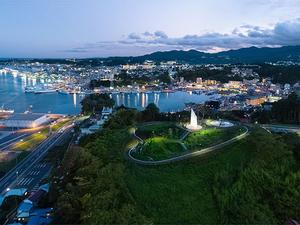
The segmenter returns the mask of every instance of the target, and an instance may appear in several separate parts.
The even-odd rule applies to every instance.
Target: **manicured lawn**
[[[148,160],[157,160],[166,159],[172,157],[172,156],[181,152],[184,150],[180,143],[178,141],[166,138],[167,137],[156,137],[152,138],[148,138],[145,142],[140,152],[135,154],[134,156],[139,159]]]
[[[13,150],[20,151],[25,151],[30,150],[36,146],[44,140],[46,139],[49,132],[49,128],[45,128],[39,132],[33,134],[23,140],[20,141],[13,146]]]
[[[177,127],[174,123],[168,122],[162,122],[158,123],[142,125],[139,126],[136,132],[137,135],[143,139],[146,139],[152,137],[158,136],[162,137],[166,137],[174,139],[179,139],[184,132],[184,130],[180,128]]]
[[[236,126],[228,128],[214,128],[208,127],[196,132],[190,133],[184,140],[185,147],[184,149],[179,139],[185,131],[179,128],[173,123],[161,122],[162,123],[157,123],[145,125],[141,125],[136,132],[137,135],[145,140],[144,145],[140,147],[139,151],[137,151],[132,155],[138,159],[147,160],[159,160],[171,158],[182,153],[187,150],[191,151],[195,151],[221,143],[230,139],[244,132],[246,130],[242,127]]]
[[[199,131],[191,133],[187,137],[184,141],[187,147],[191,150],[197,150],[215,145],[221,143],[230,139],[244,132],[246,130],[242,127],[236,126],[235,127],[227,128],[209,128],[209,127]]]
[[[71,120],[69,118],[65,118],[67,119],[64,119],[61,121],[51,126],[53,132],[57,131],[58,130],[62,127]]]
[[[245,145],[246,139],[225,148],[219,151],[187,161],[180,162],[173,164],[155,167],[145,167],[136,165],[132,163],[128,163],[126,180],[130,191],[137,204],[142,213],[151,219],[156,224],[218,224],[219,220],[218,210],[212,192],[212,187],[215,174],[225,169],[230,168],[233,174],[244,166],[251,158],[251,146]]]
[[[45,129],[33,134],[21,141],[20,141],[13,146],[13,150],[20,151],[25,151],[30,150],[46,139],[49,133],[49,128],[45,128]],[[65,119],[51,126],[52,133],[58,130],[71,120],[69,119]]]

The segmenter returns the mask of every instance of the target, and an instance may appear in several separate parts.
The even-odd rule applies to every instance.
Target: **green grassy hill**
[[[127,179],[128,186],[142,213],[153,220],[155,224],[218,224],[218,209],[215,203],[211,186],[213,182],[215,174],[225,169],[230,168],[233,170],[238,170],[248,162],[251,157],[251,146],[245,147],[245,141],[241,141],[219,152],[210,154],[204,157],[195,158],[195,159],[170,165],[155,167],[144,167],[131,164],[128,164]]]
[[[131,131],[134,124],[128,122],[128,117],[121,116],[117,119],[127,120],[120,123],[114,123],[113,129],[105,128],[97,133],[83,140],[81,149],[72,153],[76,159],[70,169],[65,171],[63,180],[57,189],[56,212],[56,224],[181,224],[282,224],[289,218],[300,220],[300,138],[295,134],[271,134],[261,128],[254,128],[251,134],[242,140],[219,150],[188,160],[161,166],[139,166],[130,161],[125,157],[134,139]]]

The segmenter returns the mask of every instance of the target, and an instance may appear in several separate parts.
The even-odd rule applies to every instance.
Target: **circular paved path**
[[[242,139],[243,139],[249,135],[249,130],[246,126],[242,126],[247,130],[245,132],[231,139],[224,142],[207,148],[201,149],[201,150],[188,153],[168,159],[156,161],[149,161],[141,160],[137,159],[132,156],[132,153],[135,149],[137,145],[132,148],[128,151],[128,155],[129,159],[137,164],[150,166],[154,166],[167,164],[188,159],[195,157],[217,150]],[[139,139],[140,139],[136,134],[135,136]]]

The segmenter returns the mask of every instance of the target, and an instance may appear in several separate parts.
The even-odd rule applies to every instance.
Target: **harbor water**
[[[25,77],[14,76],[10,74],[0,74],[0,106],[4,105],[5,108],[13,109],[17,112],[23,112],[27,110],[31,107],[33,112],[48,113],[53,113],[73,115],[80,113],[81,109],[81,101],[84,97],[83,95],[73,94],[47,93],[41,94],[29,93],[25,93],[25,87],[34,85],[37,81],[24,78]],[[181,110],[185,108],[185,103],[191,103],[189,102],[200,103],[208,100],[212,96],[203,95],[205,94],[198,95],[186,92],[178,91],[177,92],[165,93],[162,92],[158,93],[115,93],[110,95],[115,101],[118,106],[123,105],[127,107],[136,108],[140,110],[144,108],[150,103],[154,103],[159,107],[162,112],[172,112]]]

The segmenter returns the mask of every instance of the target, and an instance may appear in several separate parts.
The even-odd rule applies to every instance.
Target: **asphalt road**
[[[6,148],[10,145],[26,137],[31,135],[33,133],[13,133],[15,134],[11,134],[1,139],[0,140],[0,150],[2,150]]]
[[[54,147],[58,144],[72,131],[73,125],[66,125],[55,133],[51,135],[44,141],[13,169],[8,172],[5,176],[0,179],[0,193],[2,194],[6,192],[8,188],[24,187],[30,190],[36,186],[44,176],[48,173],[50,169],[50,165],[43,164],[40,167],[40,163],[50,149]],[[33,172],[38,171],[40,172]]]
[[[294,125],[289,125],[273,124],[262,124],[261,126],[266,129],[271,130],[269,131],[280,132],[300,132],[300,126]]]
[[[44,162],[40,162],[36,164],[28,171],[28,172],[24,174],[13,183],[12,188],[25,188],[32,191],[36,191],[38,189],[40,181],[44,178],[50,173],[52,168],[51,164]]]

